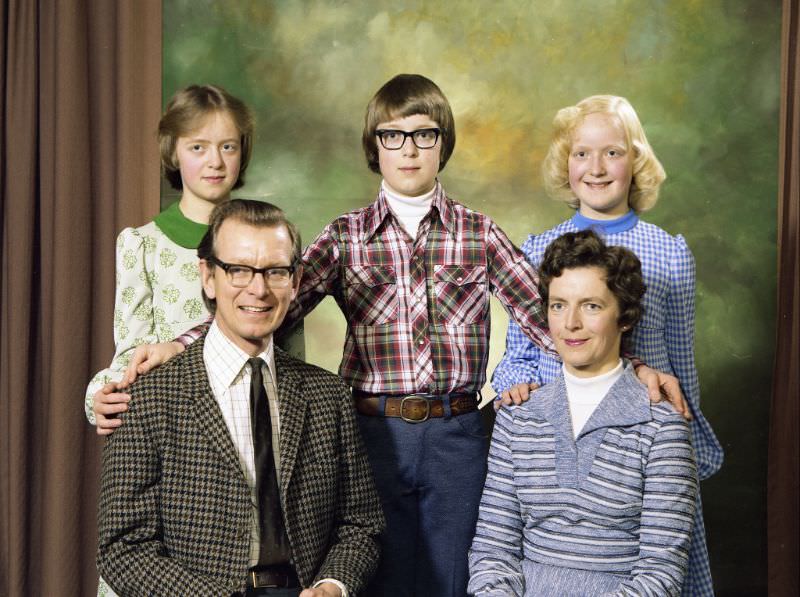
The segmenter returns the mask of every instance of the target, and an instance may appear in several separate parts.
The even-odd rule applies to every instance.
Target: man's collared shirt
[[[210,326],[204,345],[203,357],[211,388],[236,449],[241,468],[250,487],[251,505],[250,566],[256,565],[259,557],[259,545],[258,506],[256,494],[254,452],[251,425],[250,400],[251,372],[247,362],[250,357],[223,334],[215,320]],[[273,343],[271,338],[266,350],[257,356],[265,361],[268,370],[263,377],[268,398],[272,428],[272,442],[277,476],[280,483],[279,432],[279,409],[275,379]]]
[[[494,294],[523,329],[548,351],[554,350],[546,329],[546,315],[538,292],[536,271],[490,218],[448,199],[437,182],[430,211],[421,222],[416,239],[411,238],[388,207],[383,189],[371,206],[343,215],[332,223],[304,250],[303,275],[297,301],[293,302],[284,325],[291,325],[315,307],[327,295],[333,295],[348,320],[348,329],[339,373],[352,387],[366,392],[395,394],[465,392],[479,391],[484,384],[489,342],[489,295]]]

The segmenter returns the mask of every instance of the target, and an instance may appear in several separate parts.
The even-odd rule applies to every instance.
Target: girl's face
[[[238,179],[240,169],[241,151],[240,143],[241,135],[230,115],[225,112],[214,112],[201,120],[198,127],[187,135],[179,137],[176,144],[176,153],[183,185],[183,197],[192,200],[198,200],[216,204],[229,198],[231,190]]]
[[[404,143],[399,149],[389,150],[385,148],[376,136],[380,170],[386,184],[391,191],[404,196],[415,197],[426,194],[434,187],[439,168],[442,142],[440,134],[435,145],[427,149],[419,149],[410,136],[406,137]],[[438,129],[439,125],[426,115],[417,114],[411,116],[393,119],[379,124],[376,130],[412,132],[422,129]]]
[[[586,116],[573,133],[572,144],[568,161],[568,171],[570,188],[580,203],[579,210],[582,215],[594,219],[613,219],[624,215],[629,209],[628,198],[632,180],[634,155],[632,149],[627,146],[625,134],[621,124],[615,117],[606,114],[594,113]]]

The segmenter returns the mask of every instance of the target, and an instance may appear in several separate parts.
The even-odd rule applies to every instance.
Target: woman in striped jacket
[[[687,422],[666,403],[652,404],[629,364],[620,359],[622,341],[642,315],[641,300],[645,290],[638,258],[625,247],[607,247],[593,231],[569,233],[555,240],[546,251],[540,269],[540,292],[547,305],[549,327],[564,366],[559,377],[536,393],[536,399],[498,412],[489,458],[489,469],[481,503],[477,528],[470,554],[470,593],[477,595],[575,596],[610,595],[679,595],[686,571],[697,492],[696,468]]]

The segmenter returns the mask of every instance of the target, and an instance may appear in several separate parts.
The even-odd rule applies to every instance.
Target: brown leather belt
[[[247,584],[248,588],[296,588],[300,587],[299,580],[295,571],[292,566],[286,565],[275,565],[273,566],[258,566],[251,568],[248,572],[248,579]]]
[[[439,418],[445,416],[445,400],[442,399],[442,395],[426,394],[414,394],[403,396],[386,396],[384,410],[379,409],[382,396],[354,390],[355,406],[359,413],[370,416],[398,417],[409,423],[420,423],[432,418]],[[451,416],[457,416],[478,410],[479,399],[476,393],[453,393],[448,395],[449,399]]]

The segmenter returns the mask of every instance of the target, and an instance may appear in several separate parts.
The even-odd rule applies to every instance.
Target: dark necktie
[[[290,552],[282,515],[272,442],[271,419],[267,395],[262,374],[262,366],[266,363],[260,358],[253,358],[248,361],[252,371],[250,399],[256,482],[256,492],[259,515],[260,539],[259,565],[285,564],[289,562]]]

